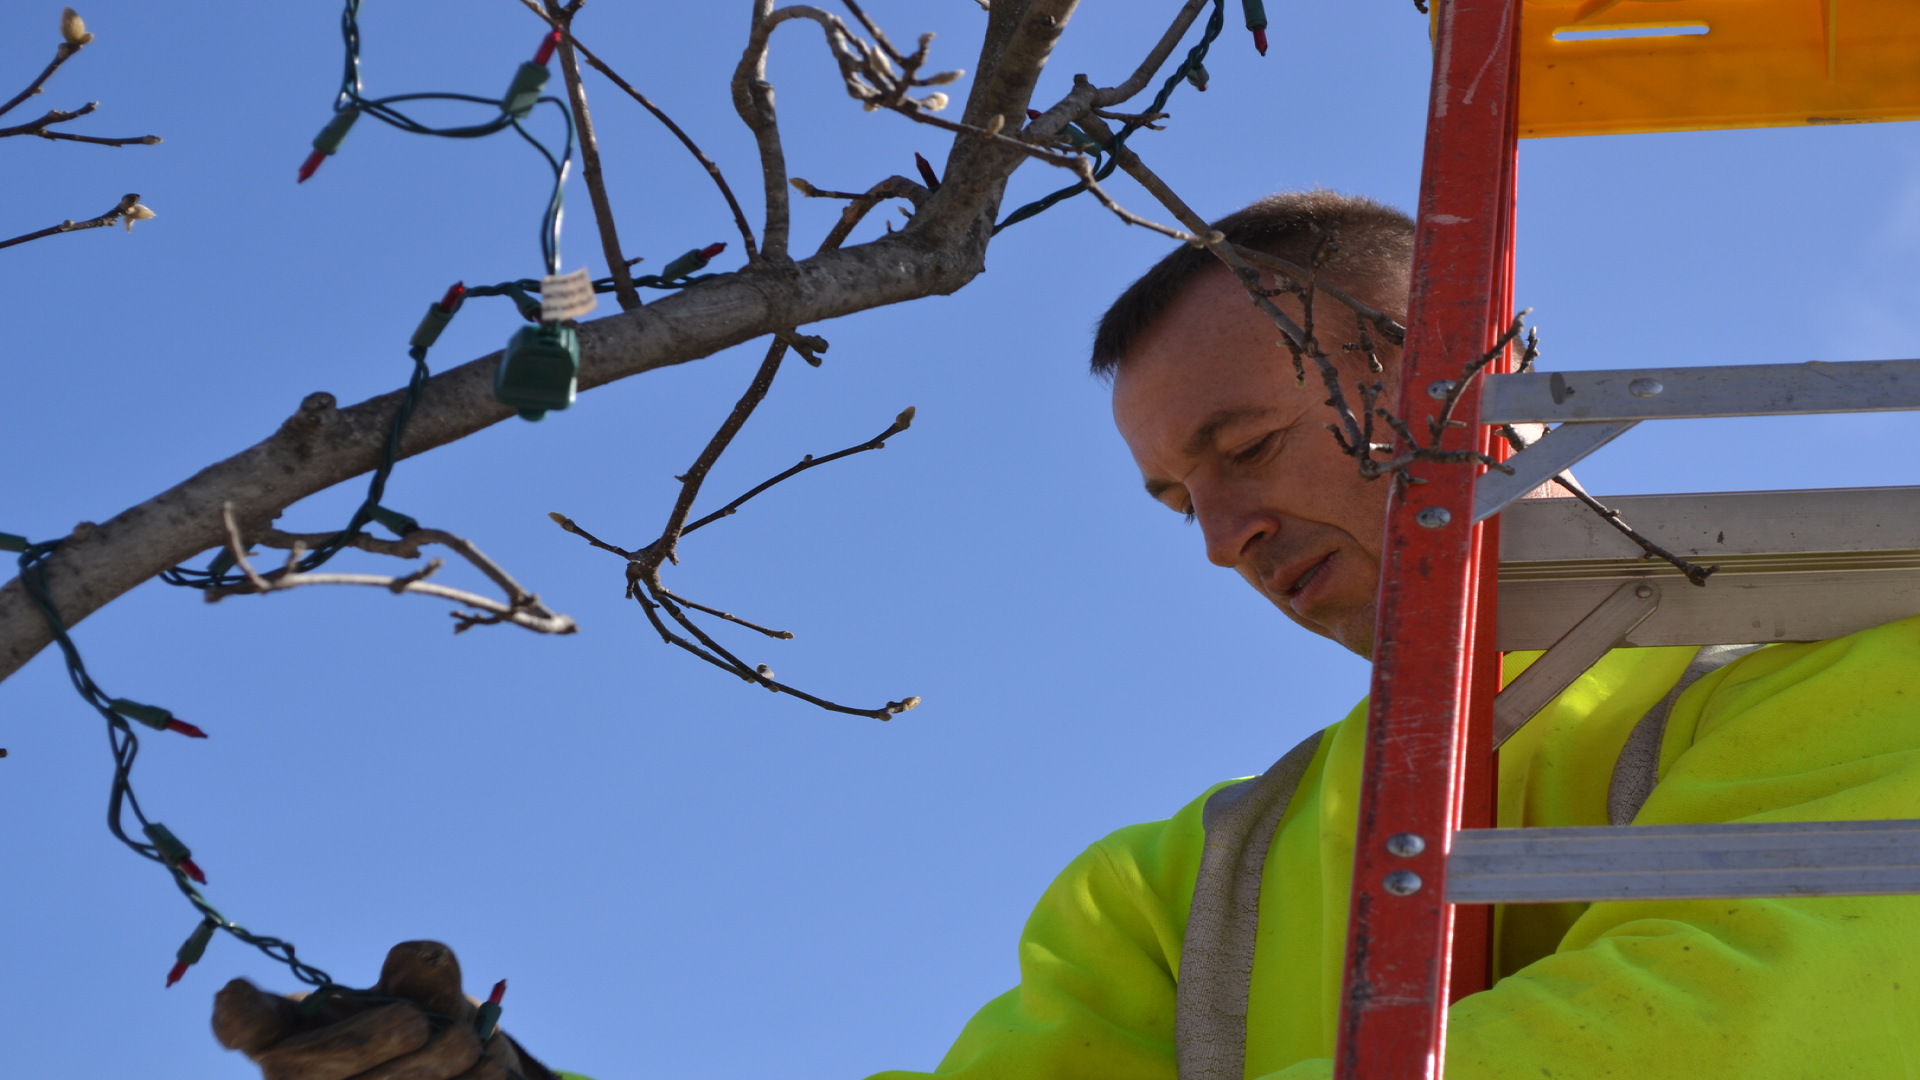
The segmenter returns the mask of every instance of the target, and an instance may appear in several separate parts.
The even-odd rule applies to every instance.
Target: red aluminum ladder
[[[1335,1071],[1340,1080],[1438,1080],[1444,1067],[1447,1006],[1490,985],[1491,904],[1449,903],[1449,855],[1461,842],[1456,832],[1495,826],[1494,696],[1500,690],[1501,658],[1494,636],[1500,557],[1499,518],[1475,512],[1476,467],[1419,463],[1409,471],[1424,484],[1398,488],[1389,500]],[[1520,0],[1435,0],[1433,80],[1419,200],[1400,413],[1416,431],[1440,406],[1426,390],[1433,382],[1457,379],[1465,363],[1488,349],[1512,317],[1516,142],[1524,122],[1528,134],[1578,134],[1808,123],[1776,94],[1744,116],[1691,114],[1672,95],[1620,120],[1567,114],[1587,102],[1565,92],[1572,79],[1534,74],[1523,110],[1522,72],[1538,68],[1557,14],[1574,23],[1587,17],[1530,2],[1523,50]],[[1862,78],[1854,91],[1834,82],[1839,25],[1827,0],[1824,77],[1805,75],[1806,94],[1861,94],[1823,109],[1833,116],[1854,108],[1860,119],[1920,118],[1920,77],[1890,90],[1884,77]],[[1454,416],[1466,424],[1446,445],[1507,456],[1481,412],[1484,380],[1464,395]],[[1867,891],[1920,892],[1920,858],[1904,853],[1884,860],[1892,874]],[[1621,10],[1655,6],[1660,18],[1720,17],[1727,0],[1690,0],[1653,6],[1628,0]],[[1675,827],[1676,843],[1702,849],[1747,826]],[[1720,61],[1684,42],[1674,49],[1664,76],[1683,86],[1686,65]],[[1859,46],[1913,50],[1920,42],[1920,20],[1900,32]],[[1646,419],[1672,415],[1749,415],[1770,410],[1746,405],[1742,411],[1647,412]],[[1908,853],[1920,835],[1920,821],[1896,825]],[[1597,845],[1621,830],[1578,829]],[[1595,75],[1623,85],[1618,68]],[[1829,891],[1861,891],[1853,879]],[[1752,33],[1770,32],[1762,19],[1749,25]]]
[[[1447,1003],[1487,986],[1491,907],[1456,909],[1444,899],[1447,839],[1456,828],[1493,826],[1492,695],[1499,687],[1499,662],[1490,631],[1498,549],[1498,519],[1472,523],[1474,469],[1417,463],[1410,472],[1426,483],[1400,489],[1389,502],[1359,819],[1335,1075],[1350,1080],[1438,1076]],[[1413,276],[1403,359],[1401,416],[1422,416],[1438,407],[1423,389],[1432,382],[1457,378],[1465,362],[1490,347],[1511,316],[1516,147],[1515,0],[1457,0],[1439,6],[1433,88],[1418,207]],[[1483,452],[1493,452],[1479,420],[1478,384],[1464,394],[1456,413]],[[1444,525],[1423,528],[1415,516],[1434,507],[1444,511]],[[1388,842],[1418,836],[1421,851],[1395,855]]]

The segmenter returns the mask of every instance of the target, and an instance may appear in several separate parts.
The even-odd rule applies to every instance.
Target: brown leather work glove
[[[308,1018],[297,999],[264,993],[245,979],[234,979],[216,995],[212,1023],[215,1036],[226,1048],[245,1052],[261,1069],[266,1080],[555,1080],[554,1075],[497,1027],[483,1047],[476,1029],[478,1005],[463,993],[459,964],[451,948],[437,942],[415,941],[398,944],[388,954],[378,983],[369,992],[376,1000],[333,994]]]

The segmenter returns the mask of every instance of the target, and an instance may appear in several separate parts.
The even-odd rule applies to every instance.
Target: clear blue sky
[[[510,976],[505,1024],[550,1063],[608,1080],[657,1075],[852,1079],[883,1068],[931,1068],[974,1008],[1014,983],[1020,921],[1052,874],[1086,844],[1120,825],[1166,816],[1217,780],[1256,772],[1364,693],[1365,664],[1299,632],[1202,553],[1198,533],[1146,500],[1084,363],[1092,319],[1167,243],[1080,200],[1007,232],[964,292],[813,327],[833,342],[824,368],[790,367],[710,484],[710,506],[798,459],[866,439],[909,403],[921,419],[885,450],[809,474],[687,542],[671,581],[688,595],[799,633],[793,642],[726,637],[797,685],[856,703],[922,694],[921,709],[884,726],[764,694],[660,644],[622,594],[621,566],[549,524],[552,509],[631,544],[658,530],[683,470],[746,381],[759,344],[601,389],[537,426],[513,421],[398,467],[388,503],[476,541],[583,628],[560,640],[497,627],[455,637],[435,601],[322,589],[218,604],[151,582],[83,623],[76,637],[109,692],[168,704],[212,739],[149,738],[136,778],[148,808],[194,846],[217,905],[349,982],[371,981],[390,943],[433,936],[457,947],[473,987]],[[292,183],[338,80],[337,4],[191,6],[92,0],[81,11],[99,37],[16,115],[101,101],[77,133],[165,136],[163,146],[120,149],[7,139],[0,236],[93,215],[135,190],[158,218],[0,251],[10,316],[0,371],[0,529],[46,539],[119,512],[267,435],[315,389],[353,402],[402,384],[413,322],[447,284],[535,275],[544,168],[513,138],[453,144],[363,123],[311,184]],[[1522,149],[1519,301],[1536,308],[1550,368],[1884,358],[1920,355],[1911,281],[1920,259],[1920,142],[1908,124],[1534,142]],[[10,1073],[204,1080],[258,1075],[208,1035],[210,994],[236,973],[291,989],[286,973],[224,939],[171,991],[161,981],[195,919],[158,870],[121,849],[101,827],[110,769],[100,725],[47,654],[0,688],[1,1025]],[[1178,94],[1171,129],[1135,144],[1196,207],[1216,215],[1273,190],[1322,184],[1412,207],[1429,75],[1425,20],[1401,0],[1272,4],[1274,53],[1261,60],[1229,18],[1208,94]],[[1643,425],[1581,469],[1598,493],[1920,483],[1912,417]],[[739,3],[590,5],[578,33],[695,134],[749,199],[755,159],[726,91],[748,15]],[[368,0],[364,21],[369,91],[501,92],[540,28],[513,0]],[[847,100],[811,27],[782,30],[772,65],[794,173],[826,188],[858,188],[946,152],[938,133]],[[733,232],[703,173],[654,122],[595,75],[589,85],[625,242],[651,266]],[[1050,102],[1082,71],[1105,83],[1131,68],[1174,4],[1087,4],[1041,84]],[[934,29],[936,62],[971,68],[985,17],[970,0],[874,1],[897,42]],[[1,94],[25,84],[57,45],[58,4],[14,2],[0,16]],[[497,299],[468,304],[431,358],[440,369],[499,348],[519,320]],[[289,510],[282,525],[315,531],[341,523],[363,488],[358,480]],[[564,265],[603,271],[583,187],[574,182]],[[837,207],[815,203],[798,214],[796,247],[824,233]],[[1031,164],[1013,182],[1016,202],[1061,182]],[[1139,189],[1116,181],[1119,197],[1156,215]]]

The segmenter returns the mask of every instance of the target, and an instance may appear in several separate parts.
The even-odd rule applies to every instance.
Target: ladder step
[[[1479,829],[1455,831],[1448,866],[1446,901],[1457,904],[1588,902],[1620,900],[1920,894],[1920,820],[1891,820],[1578,828]]]
[[[1920,360],[1904,360],[1631,369],[1487,375],[1481,414],[1482,424],[1537,422],[1605,421],[1920,410]]]
[[[1566,635],[1580,619],[1628,581],[1651,579],[1663,586],[1659,610],[1625,635],[1625,644],[1637,646],[1692,645],[1825,640],[1920,614],[1920,487],[1895,487],[1602,498],[1635,528],[1686,559],[1722,567],[1703,588],[1691,587],[1667,564],[1643,560],[1640,549],[1572,498],[1522,500],[1503,511],[1496,644],[1504,651],[1546,649]]]

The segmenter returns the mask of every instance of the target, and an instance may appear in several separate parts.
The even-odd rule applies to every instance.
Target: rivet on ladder
[[[1389,838],[1386,842],[1388,852],[1398,857],[1409,858],[1421,854],[1425,848],[1425,841],[1421,836],[1411,833],[1400,833]]]
[[[1383,881],[1384,889],[1395,896],[1409,896],[1418,892],[1423,886],[1422,879],[1414,871],[1398,870],[1387,874]]]
[[[1428,507],[1419,511],[1416,515],[1416,522],[1422,527],[1430,529],[1436,529],[1447,525],[1451,519],[1450,512],[1443,507]]]
[[[1634,396],[1642,398],[1652,398],[1661,394],[1664,390],[1664,385],[1660,380],[1653,378],[1640,378],[1631,381],[1628,385],[1628,392]]]

